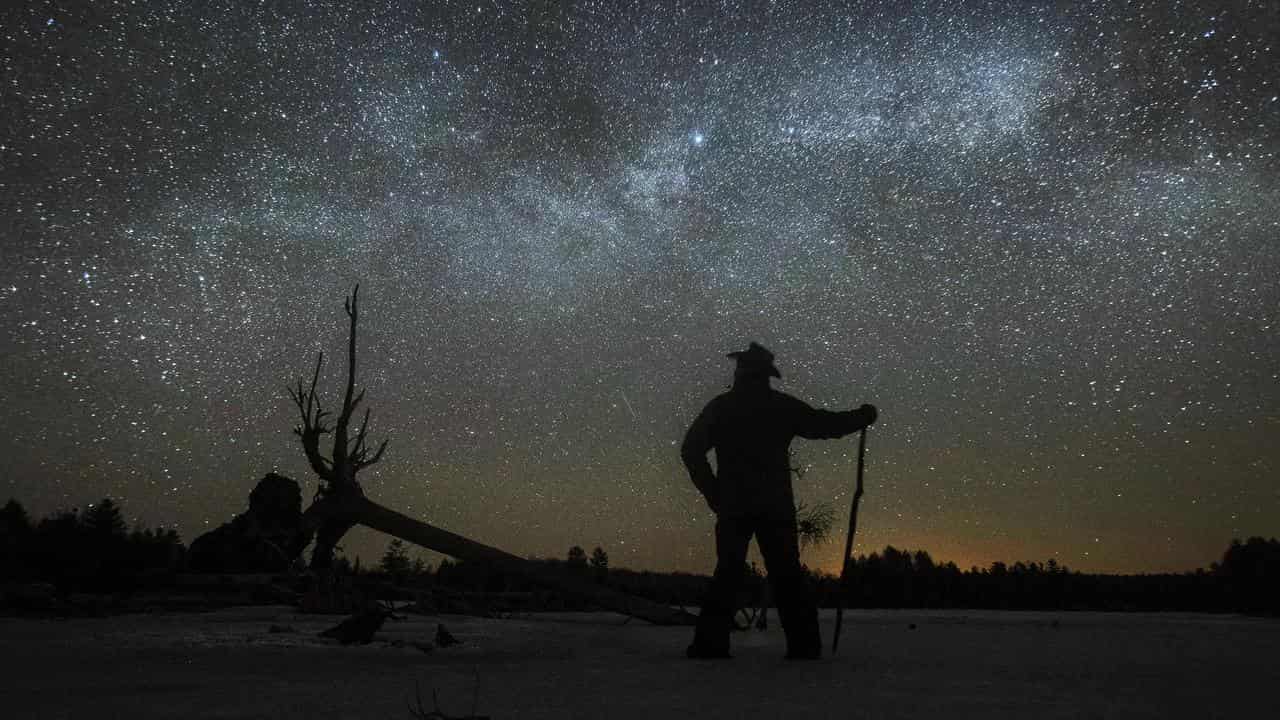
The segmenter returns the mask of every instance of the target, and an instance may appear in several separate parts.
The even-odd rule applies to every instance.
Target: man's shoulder
[[[770,397],[771,401],[779,405],[783,405],[793,407],[808,407],[807,403],[794,396],[774,388],[770,388]]]
[[[721,393],[709,399],[703,406],[701,412],[704,414],[717,411],[715,410],[725,404],[728,393]]]
[[[711,398],[706,404],[705,408],[709,410],[720,407],[732,402],[733,398],[732,391],[724,391]]]

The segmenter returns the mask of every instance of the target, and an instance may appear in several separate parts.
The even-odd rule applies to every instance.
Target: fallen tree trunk
[[[602,608],[661,625],[692,625],[697,618],[688,612],[553,571],[522,558],[412,518],[382,506],[363,496],[352,496],[344,498],[329,497],[317,501],[306,513],[317,521],[335,518],[352,521],[370,528],[460,560],[489,564],[497,570],[523,577],[539,585],[583,599]]]
[[[319,497],[304,513],[301,531],[316,538],[310,568],[324,573],[331,568],[335,549],[344,534],[356,523],[458,559],[488,564],[502,572],[519,575],[545,587],[581,598],[597,606],[660,624],[693,624],[694,615],[542,568],[526,560],[390,510],[364,497],[356,474],[379,461],[388,445],[385,440],[374,450],[367,444],[369,409],[353,434],[351,420],[365,393],[355,391],[359,284],[343,304],[349,322],[347,381],[340,412],[330,427],[316,389],[324,355],[319,353],[309,386],[301,381],[288,391],[299,413],[300,422],[293,431],[300,438],[307,460],[321,481]],[[320,439],[327,434],[333,437],[332,451],[327,458],[320,450]]]

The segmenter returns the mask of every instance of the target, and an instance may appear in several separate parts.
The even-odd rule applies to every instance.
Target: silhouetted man
[[[687,655],[692,658],[729,658],[729,635],[750,539],[754,534],[762,554],[787,642],[787,658],[816,659],[822,655],[815,601],[800,564],[797,528],[788,452],[792,438],[838,438],[872,425],[878,412],[869,404],[844,413],[815,409],[802,401],[770,387],[770,377],[781,377],[771,352],[752,341],[747,350],[728,354],[737,361],[732,389],[711,400],[690,427],[682,445],[682,458],[694,483],[717,516],[716,531],[717,566]],[[717,470],[713,472],[706,452],[716,450]]]

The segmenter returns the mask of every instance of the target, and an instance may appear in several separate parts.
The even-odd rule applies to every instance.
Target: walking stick
[[[861,430],[858,453],[856,490],[853,495],[848,530],[843,558],[840,586],[835,629],[833,640],[832,655],[837,652],[841,629],[845,596],[845,592],[849,563],[849,559],[856,530],[857,514],[860,500],[864,492],[863,481],[864,460],[867,430],[865,427]]]

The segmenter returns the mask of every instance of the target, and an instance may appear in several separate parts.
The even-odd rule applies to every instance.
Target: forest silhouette
[[[1183,573],[1120,575],[1076,572],[1052,559],[1045,561],[993,562],[989,567],[961,569],[953,562],[936,562],[928,551],[892,548],[850,558],[844,602],[852,608],[947,608],[1025,610],[1182,611],[1280,615],[1280,540],[1255,537],[1231,541],[1218,563]],[[0,575],[3,579],[3,608],[11,612],[76,612],[84,609],[86,595],[100,598],[87,604],[98,611],[139,609],[147,604],[129,600],[160,592],[171,598],[192,583],[187,548],[173,528],[128,527],[120,505],[108,498],[84,508],[60,510],[34,522],[21,503],[12,498],[0,510]],[[365,588],[368,595],[432,598],[437,609],[469,611],[526,609],[591,610],[590,601],[540,589],[527,578],[500,571],[484,563],[443,560],[436,566],[411,557],[403,542],[393,539],[377,566],[368,568],[339,554],[333,568],[347,588]],[[563,559],[530,559],[552,572],[575,574],[586,580],[669,605],[696,606],[711,579],[691,573],[639,571],[610,566],[606,549],[597,547],[590,553],[574,545]],[[806,568],[820,607],[835,607],[841,600],[840,578]],[[744,608],[758,602],[765,585],[761,572],[751,565],[741,600]],[[277,575],[284,586],[304,586],[310,575],[300,563]],[[237,602],[280,602],[280,592],[230,596]],[[214,604],[233,600],[210,598],[206,592],[203,600]]]

